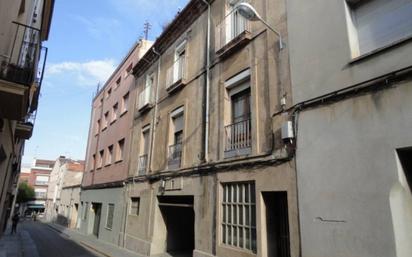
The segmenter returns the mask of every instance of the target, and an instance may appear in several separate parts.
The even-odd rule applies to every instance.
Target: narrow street
[[[23,235],[27,233],[29,235],[36,246],[38,253],[38,257],[53,257],[57,256],[62,257],[101,257],[97,253],[93,253],[87,250],[83,247],[77,243],[71,240],[63,234],[60,233],[51,228],[47,225],[40,222],[35,222],[26,220],[19,224],[18,232]],[[23,256],[32,256],[32,253],[27,253]],[[33,256],[37,256],[34,253]]]

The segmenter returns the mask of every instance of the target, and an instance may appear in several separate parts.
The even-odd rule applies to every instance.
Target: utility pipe
[[[210,3],[205,0],[202,0],[208,7],[207,29],[207,47],[206,52],[207,50],[206,63],[206,98],[205,123],[204,154],[204,161],[207,162],[209,161],[208,151],[209,145],[209,119],[210,99],[209,101],[210,95],[210,56],[211,36],[210,38],[211,30],[211,7]]]

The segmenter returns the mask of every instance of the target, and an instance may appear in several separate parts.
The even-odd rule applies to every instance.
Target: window
[[[112,111],[112,117],[111,122],[114,123],[112,122],[116,121],[118,113],[118,103],[117,103],[113,106]]]
[[[118,141],[117,152],[116,157],[116,161],[120,161],[123,160],[124,156],[123,157],[124,153],[124,147],[125,139],[122,139]]]
[[[410,148],[406,148],[398,149],[397,151],[398,157],[405,177],[406,183],[409,188],[409,189],[412,193],[412,147],[408,147]]]
[[[109,98],[111,94],[112,90],[110,87],[106,92],[106,98]]]
[[[113,145],[111,145],[108,147],[108,151],[106,155],[106,165],[110,165],[112,163],[113,153]]]
[[[96,123],[95,134],[97,135],[100,131],[101,125],[101,121],[99,118]]]
[[[114,204],[108,204],[107,215],[106,224],[106,228],[108,229],[112,229],[113,225],[114,210],[115,206]]]
[[[183,136],[184,124],[184,118],[183,107],[181,107],[173,111],[171,115],[172,119],[172,133],[171,144],[169,147],[169,160],[168,164],[169,168],[179,168],[181,163],[182,151]]]
[[[104,150],[101,150],[99,153],[98,165],[97,168],[101,168],[103,164],[104,152]]]
[[[35,193],[35,198],[38,199],[45,199],[47,195],[47,188],[36,188],[34,189]]]
[[[166,86],[168,90],[171,90],[179,85],[185,84],[184,83],[185,76],[186,66],[186,41],[184,41],[178,45],[175,50],[174,58],[172,66],[168,68],[167,73],[167,79]]]
[[[128,67],[126,68],[125,77],[127,77],[131,72],[133,67],[133,63],[130,63]]]
[[[116,88],[118,88],[120,86],[121,82],[121,77],[119,77],[116,81]]]
[[[144,175],[146,171],[147,167],[150,139],[150,125],[146,125],[142,130],[142,134],[141,147],[140,149],[141,153],[139,157],[139,161],[138,172],[139,175]]]
[[[227,94],[230,101],[226,106],[230,111],[225,119],[227,124],[225,127],[225,157],[232,157],[236,155],[245,155],[250,153],[251,143],[251,104],[250,75],[250,70],[245,70],[224,83],[227,90]]]
[[[252,182],[243,182],[239,183],[226,183],[222,184],[223,190],[222,213],[221,219],[222,233],[221,238],[223,244],[248,250],[249,250],[256,254],[256,225],[255,184]]]
[[[38,185],[47,185],[49,181],[49,176],[36,176],[36,179],[35,184]]]
[[[93,171],[95,169],[96,159],[96,155],[94,154],[92,155],[91,170]]]
[[[107,111],[104,115],[104,122],[103,126],[104,124],[103,130],[107,128],[108,124],[109,115],[109,111]]]
[[[140,198],[138,197],[132,197],[131,200],[130,214],[133,215],[139,215],[140,203]]]
[[[126,112],[128,109],[129,93],[128,93],[124,95],[122,99],[122,104],[121,108],[122,108],[121,110],[122,114]]]
[[[357,57],[371,52],[376,50],[404,40],[412,36],[412,0],[393,0],[389,1],[385,0],[347,0],[348,6],[348,28],[350,41],[352,52],[352,57]]]

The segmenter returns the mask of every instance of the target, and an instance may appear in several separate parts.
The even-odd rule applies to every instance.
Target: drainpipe
[[[204,139],[204,154],[203,158],[205,162],[208,162],[209,158],[208,152],[209,144],[209,116],[210,102],[209,98],[210,92],[210,60],[211,36],[210,38],[211,30],[211,7],[210,3],[205,0],[201,0],[208,6],[207,35],[207,44],[206,55],[207,53],[206,60],[206,88],[205,92],[206,96],[205,95],[206,100],[205,113],[205,121],[204,119],[205,124],[204,128],[205,132]]]
[[[155,139],[156,133],[155,135],[156,127],[156,120],[158,109],[159,87],[160,89],[160,72],[161,60],[161,56],[159,52],[158,53],[154,47],[152,48],[152,52],[158,56],[159,57],[158,61],[157,78],[156,92],[155,99],[155,106],[154,113],[152,121],[152,129],[151,133],[152,133],[151,137],[150,148],[150,154],[148,162],[149,168],[148,170],[151,171],[151,166],[152,158],[154,151],[153,146]]]

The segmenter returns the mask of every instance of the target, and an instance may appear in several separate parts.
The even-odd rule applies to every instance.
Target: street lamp
[[[248,3],[240,3],[236,5],[235,4],[234,11],[238,11],[239,14],[246,19],[252,21],[260,21],[268,28],[276,34],[278,35],[279,39],[279,47],[281,51],[283,48],[282,37],[280,33],[272,27],[264,20],[262,18],[258,13],[253,6]]]

